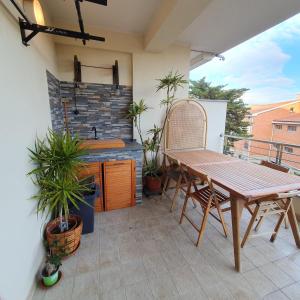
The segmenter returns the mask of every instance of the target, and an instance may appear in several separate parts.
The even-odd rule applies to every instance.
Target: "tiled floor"
[[[169,213],[169,204],[167,200],[162,201],[158,198],[146,199],[143,205],[131,208],[97,214],[94,233],[82,237],[81,246],[76,255],[69,258],[62,264],[63,278],[58,285],[46,291],[38,289],[34,296],[34,300],[117,300],[184,299],[188,300],[209,299],[300,299],[300,251],[296,248],[290,231],[282,228],[275,243],[269,243],[268,236],[250,239],[242,251],[242,273],[236,273],[233,268],[233,252],[231,235],[227,240],[222,234],[222,229],[219,223],[210,218],[204,238],[198,249],[194,246],[193,241],[196,237],[196,232],[186,220],[181,226],[178,222],[181,206],[173,213]],[[199,223],[202,217],[198,210],[190,207],[189,211]],[[242,232],[249,221],[249,214],[244,210],[242,221]],[[266,220],[260,230],[273,229],[273,220]],[[225,216],[229,229],[231,222],[230,211]]]

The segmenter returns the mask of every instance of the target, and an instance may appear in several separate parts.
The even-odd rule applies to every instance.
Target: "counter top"
[[[136,151],[142,151],[142,145],[138,143],[135,141],[124,140],[125,144],[125,147],[119,148],[114,148],[96,149],[89,149],[87,150],[87,154],[82,157],[87,157],[101,155],[107,153],[117,152]]]

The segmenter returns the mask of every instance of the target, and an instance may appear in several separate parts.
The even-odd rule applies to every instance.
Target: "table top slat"
[[[184,163],[198,172],[204,173],[229,191],[241,197],[249,199],[255,197],[263,196],[274,193],[286,192],[291,190],[300,189],[300,177],[290,174],[285,173],[259,165],[208,150],[193,150],[191,151],[169,151],[165,153],[180,163]]]

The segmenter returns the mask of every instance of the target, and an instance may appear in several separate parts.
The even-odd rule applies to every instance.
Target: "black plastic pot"
[[[90,205],[80,202],[78,204],[78,210],[77,208],[73,206],[69,207],[70,213],[71,214],[79,215],[82,218],[83,224],[82,234],[92,233],[94,230],[94,205],[95,199],[99,196],[100,190],[99,185],[92,183],[89,187],[92,191],[84,195],[84,201]]]

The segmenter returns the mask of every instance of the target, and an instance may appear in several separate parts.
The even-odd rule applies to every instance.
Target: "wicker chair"
[[[205,110],[198,101],[186,99],[178,101],[175,103],[168,114],[164,139],[164,145],[165,151],[171,150],[176,151],[191,149],[206,149],[207,123],[207,118]],[[165,180],[162,192],[161,198],[166,197],[170,199],[172,204],[171,205],[170,212],[174,209],[180,190],[186,193],[187,185],[185,178],[181,172],[178,163],[165,155],[163,164],[165,171]],[[166,192],[169,188],[172,181],[176,183],[174,193],[170,198]]]

